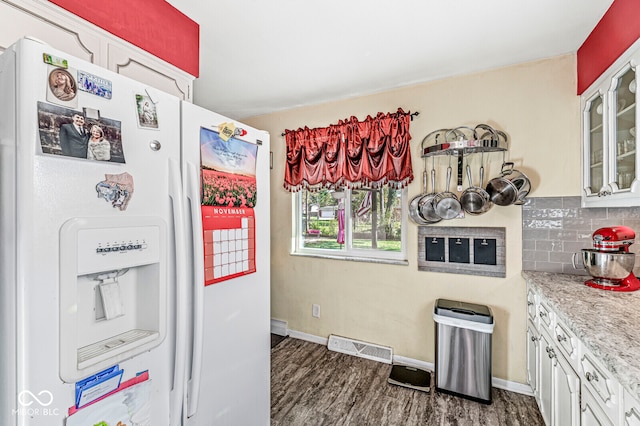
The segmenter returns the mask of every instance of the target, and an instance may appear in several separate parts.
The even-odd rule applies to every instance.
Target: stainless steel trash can
[[[491,309],[487,306],[444,299],[437,299],[434,308],[433,317],[436,324],[436,339],[435,378],[436,390],[456,395],[487,404],[491,404],[491,363],[492,337],[494,321]]]

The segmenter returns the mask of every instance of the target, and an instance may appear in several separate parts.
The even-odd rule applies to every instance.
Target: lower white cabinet
[[[581,388],[581,405],[580,424],[583,426],[617,426],[617,424],[612,421],[602,408],[590,390],[583,384]]]
[[[538,397],[538,383],[537,383],[539,359],[539,335],[533,322],[528,321],[527,328],[527,381],[537,399]]]
[[[554,362],[552,378],[553,400],[552,405],[553,425],[572,426],[576,426],[580,425],[580,379],[567,360],[556,350],[554,353]]]
[[[580,424],[580,380],[578,375],[555,344],[553,339],[544,331],[539,334],[538,348],[539,360],[537,368],[538,374],[538,389],[537,400],[539,408],[546,425],[557,426],[576,426]]]
[[[612,375],[590,351],[581,343],[579,352],[580,360],[580,366],[579,371],[583,393],[588,392],[590,397],[589,402],[594,401],[612,424],[617,425],[622,424],[621,418],[623,405],[622,404],[623,391],[622,387]],[[602,418],[603,424],[608,424]],[[585,409],[584,402],[582,408]]]
[[[607,369],[559,318],[557,313],[542,302],[545,298],[535,297],[536,302],[535,311],[528,305],[529,317],[527,324],[527,380],[532,389],[544,421],[547,426],[620,426],[640,426],[640,403],[633,394],[624,389]],[[535,299],[528,296],[528,301]],[[531,315],[532,311],[539,315]]]
[[[624,402],[624,426],[640,426],[640,403],[628,391],[624,390],[623,398]]]

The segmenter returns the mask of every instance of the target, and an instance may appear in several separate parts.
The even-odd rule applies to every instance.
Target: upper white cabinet
[[[44,0],[0,0],[0,19],[2,23],[0,34],[0,53],[20,38],[29,36],[37,39],[57,49],[139,81],[188,101],[192,101],[192,88],[194,77],[180,69],[84,20]]]
[[[637,154],[636,124],[638,123],[637,92],[636,87],[638,74],[637,66],[640,62],[640,42],[636,42],[581,96],[582,118],[582,159],[583,171],[582,182],[583,186],[582,203],[583,207],[620,207],[640,205],[640,158]]]

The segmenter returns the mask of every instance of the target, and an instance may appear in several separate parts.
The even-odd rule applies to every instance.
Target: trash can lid
[[[434,308],[434,314],[447,317],[456,318],[464,320],[488,324],[493,324],[493,317],[491,309],[488,306],[464,302],[445,299],[437,299]]]

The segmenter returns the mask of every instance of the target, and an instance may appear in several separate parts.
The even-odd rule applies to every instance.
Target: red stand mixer
[[[587,271],[593,278],[584,282],[588,286],[605,290],[627,292],[640,290],[640,280],[632,273],[635,262],[635,254],[628,251],[630,246],[635,242],[635,232],[630,227],[622,226],[601,228],[595,231],[592,236],[594,249],[583,249],[582,254],[584,266]]]

